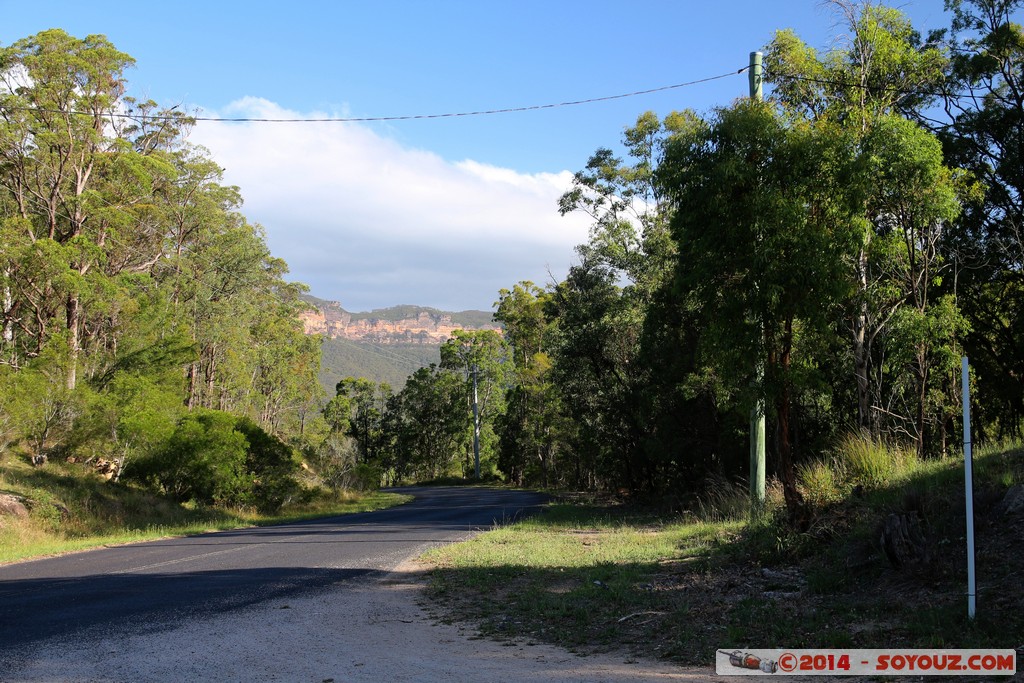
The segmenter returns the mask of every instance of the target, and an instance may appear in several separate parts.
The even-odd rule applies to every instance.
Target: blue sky
[[[629,93],[735,72],[781,28],[791,28],[812,45],[826,50],[842,32],[836,14],[818,0],[626,3],[601,1],[436,2],[238,2],[228,1],[145,3],[0,0],[0,43],[6,44],[48,28],[62,28],[75,36],[102,33],[138,63],[128,74],[130,94],[210,116],[369,117],[448,113],[540,105]],[[556,199],[596,147],[616,147],[623,129],[648,109],[663,115],[683,107],[705,111],[747,94],[745,73],[709,83],[595,104],[485,116],[374,123],[252,124],[202,123],[193,131],[192,141],[206,146],[225,169],[226,182],[241,186],[247,218],[264,225],[272,251],[290,264],[292,278],[310,284],[313,293],[356,311],[406,303],[456,310],[490,307],[500,289],[525,278],[543,284],[562,277],[574,259],[573,246],[586,240],[588,224],[583,216],[558,216]],[[905,0],[898,4],[922,31],[948,25],[941,0]]]

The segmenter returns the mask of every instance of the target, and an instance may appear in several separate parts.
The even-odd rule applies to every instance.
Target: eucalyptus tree
[[[222,184],[221,170],[204,150],[184,141],[193,120],[189,115],[126,96],[125,71],[135,62],[101,35],[78,39],[54,28],[0,48],[0,362],[12,368],[6,379],[21,387],[37,382],[61,405],[75,407],[75,434],[92,449],[151,450],[181,409],[204,407],[241,412],[276,434],[302,430],[302,414],[314,398],[320,348],[303,334],[295,317],[302,286],[286,282],[287,265],[270,253],[261,227],[250,224],[240,212],[240,192]],[[35,428],[27,412],[21,434],[37,433],[40,449],[55,430]],[[132,419],[148,413],[141,405],[159,407],[160,418]],[[57,391],[53,379],[59,372],[64,389]]]
[[[495,423],[506,410],[505,392],[511,377],[512,367],[509,346],[499,332],[492,330],[455,330],[452,335],[440,348],[441,362],[439,367],[464,380],[464,414],[468,417],[466,437],[463,443],[463,449],[466,455],[465,472],[471,472],[476,469],[472,459],[475,440],[479,451],[481,463],[494,462],[496,445]]]
[[[673,201],[672,235],[679,247],[674,279],[681,295],[692,299],[701,331],[697,372],[716,381],[726,402],[750,403],[761,393],[767,398],[777,425],[778,468],[788,509],[793,516],[801,514],[802,498],[795,481],[792,414],[794,397],[810,379],[797,371],[794,358],[801,353],[801,338],[827,326],[847,289],[845,256],[855,247],[857,237],[847,201],[834,179],[850,158],[847,140],[820,133],[807,124],[791,124],[768,104],[749,101],[718,111],[706,124],[673,139],[660,173]],[[758,361],[764,368],[764,382],[755,382],[754,369]]]
[[[451,372],[445,371],[432,364],[413,373],[407,380],[404,388],[389,400],[385,424],[393,440],[388,446],[391,451],[389,459],[398,479],[409,476],[420,480],[452,475],[460,445],[464,443],[470,420],[465,411],[465,380]]]
[[[586,469],[591,480],[601,471],[604,485],[650,489],[659,486],[642,462],[646,418],[641,407],[649,372],[638,360],[648,306],[671,272],[675,247],[668,230],[672,207],[656,175],[670,139],[693,126],[698,117],[690,112],[674,113],[662,120],[649,111],[623,132],[624,159],[605,148],[598,149],[588,162],[585,169],[574,176],[573,188],[560,198],[560,212],[583,211],[593,220],[588,242],[576,248],[581,261],[552,293],[547,306],[556,322],[548,353],[552,365],[551,378],[556,384],[565,414],[577,425],[571,438],[581,474]]]
[[[549,311],[552,294],[529,281],[521,281],[509,289],[500,290],[494,319],[501,323],[512,361],[511,382],[505,394],[506,410],[499,422],[499,466],[514,483],[540,479],[544,485],[572,481],[568,476],[559,476],[559,465],[566,444],[568,427],[564,415],[558,389],[552,379],[552,360],[549,352],[555,323]],[[578,476],[573,484],[580,484]]]
[[[946,168],[930,135],[904,119],[930,104],[942,85],[948,60],[940,45],[924,41],[901,11],[872,3],[857,4],[834,0],[848,31],[847,42],[821,56],[790,31],[779,31],[769,46],[766,61],[767,80],[775,86],[771,99],[791,115],[812,124],[824,134],[845,137],[852,143],[856,161],[848,167],[843,186],[852,192],[858,208],[854,220],[858,228],[857,247],[847,255],[853,290],[847,302],[846,316],[851,342],[852,372],[856,385],[857,424],[876,432],[883,428],[909,434],[923,451],[925,440],[923,412],[927,412],[929,369],[937,347],[956,337],[960,315],[939,297],[928,296],[951,266],[936,247],[958,210],[954,189],[969,189]],[[917,376],[909,393],[890,381],[909,372]],[[942,329],[933,334],[922,321],[929,318]],[[907,361],[899,368],[892,364],[899,357]]]
[[[347,377],[336,384],[336,393],[324,408],[323,412],[334,432],[347,435],[354,439],[361,459],[365,462],[379,460],[384,417],[391,390],[386,383],[378,384],[364,378]]]
[[[90,332],[90,308],[101,307],[110,278],[125,270],[145,271],[159,253],[161,235],[155,225],[145,219],[142,205],[154,180],[166,174],[169,167],[132,150],[119,135],[118,127],[126,84],[123,72],[134,63],[131,57],[119,51],[103,36],[74,37],[54,28],[0,49],[0,105],[3,111],[0,134],[0,181],[19,222],[7,222],[13,236],[32,245],[35,257],[49,262],[44,270],[65,270],[61,277],[15,278],[7,265],[4,298],[4,342],[13,342],[14,327],[35,338],[35,348],[28,351],[36,354],[53,332],[65,335],[69,352],[66,383],[73,390],[78,382],[79,360]],[[21,284],[37,296],[24,296],[16,313],[11,284]],[[59,298],[59,309],[52,303]]]
[[[950,30],[934,36],[934,40],[948,42],[951,52],[949,73],[942,100],[943,113],[923,112],[916,117],[940,138],[949,163],[968,170],[984,189],[984,196],[965,203],[962,216],[942,245],[947,258],[957,264],[956,276],[947,279],[967,315],[972,330],[968,338],[968,351],[987,399],[979,408],[979,417],[1004,435],[1019,433],[1024,417],[1024,388],[1019,379],[1024,373],[1024,164],[1024,30],[1021,25],[1023,4],[1020,0],[954,0],[948,3],[953,18]]]

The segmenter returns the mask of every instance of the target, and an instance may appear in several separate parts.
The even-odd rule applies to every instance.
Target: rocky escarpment
[[[490,315],[485,312],[477,311],[454,314],[432,309],[405,306],[363,313],[354,314],[344,310],[338,302],[317,302],[300,314],[306,334],[320,334],[327,338],[384,344],[415,344],[438,345],[450,338],[456,329],[501,329],[497,324],[485,322]],[[476,321],[456,320],[455,316],[476,318]]]

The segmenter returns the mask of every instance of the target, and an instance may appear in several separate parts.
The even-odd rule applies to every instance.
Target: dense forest
[[[304,336],[296,316],[303,287],[285,281],[286,265],[269,253],[261,227],[244,219],[238,188],[222,185],[222,170],[206,151],[187,142],[191,118],[180,112],[126,96],[125,71],[134,61],[99,35],[78,39],[60,30],[48,30],[0,50],[0,448],[17,443],[38,465],[54,455],[107,463],[107,472],[155,485],[184,500],[276,506],[285,501],[295,463],[283,439],[300,448],[305,417],[319,410],[322,392],[316,380],[320,362],[318,341]]]
[[[1019,0],[949,1],[951,27],[923,37],[897,8],[834,1],[843,38],[823,54],[789,31],[779,31],[765,50],[766,102],[748,98],[706,114],[683,110],[662,118],[647,112],[624,131],[622,156],[598,148],[559,203],[561,212],[585,211],[593,220],[591,234],[565,280],[546,289],[525,281],[500,292],[495,315],[504,335],[466,334],[448,341],[439,366],[420,370],[398,394],[340,384],[337,399],[374,427],[337,426],[357,439],[357,451],[399,478],[471,473],[473,375],[480,395],[479,430],[484,472],[521,484],[613,489],[678,500],[698,490],[709,476],[740,478],[748,472],[750,414],[760,406],[767,420],[769,473],[778,478],[791,514],[802,507],[799,472],[850,438],[907,448],[916,459],[959,454],[961,406],[960,358],[970,357],[976,398],[976,441],[1020,437],[1024,412],[1024,205],[1024,32],[1010,19],[1022,8]]]
[[[709,478],[746,476],[751,411],[767,420],[769,474],[778,478],[791,514],[803,505],[798,473],[847,438],[903,445],[918,458],[942,457],[960,451],[960,357],[971,358],[978,440],[1021,436],[1024,407],[1024,31],[1011,21],[1022,0],[949,0],[950,28],[923,37],[897,8],[833,0],[843,38],[821,54],[790,31],[779,31],[764,51],[765,100],[743,99],[708,113],[643,114],[624,132],[621,155],[598,148],[554,210],[590,215],[591,235],[564,281],[544,288],[524,280],[498,292],[495,316],[503,331],[458,332],[442,347],[440,363],[416,371],[400,389],[352,378],[341,380],[329,402],[318,387],[319,341],[304,337],[296,316],[303,287],[285,281],[286,265],[268,252],[261,230],[241,215],[238,189],[221,185],[221,170],[205,151],[188,143],[189,116],[125,96],[124,70],[132,61],[98,35],[79,40],[59,31],[44,32],[0,50],[0,277],[3,335],[0,341],[0,447],[14,444],[29,456],[76,454],[116,460],[124,476],[187,500],[278,505],[289,496],[288,474],[301,456],[332,486],[364,485],[473,475],[476,436],[483,476],[522,485],[619,490],[681,502]]]

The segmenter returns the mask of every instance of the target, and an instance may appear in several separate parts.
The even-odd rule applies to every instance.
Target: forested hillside
[[[333,394],[338,382],[347,377],[359,378],[400,388],[408,376],[419,369],[440,362],[440,346],[457,330],[498,329],[491,312],[473,310],[457,312],[448,312],[423,306],[402,305],[365,312],[348,312],[338,302],[323,300],[306,294],[299,297],[310,306],[301,315],[306,333],[320,335],[322,342],[322,362],[320,380],[328,394]]]
[[[129,96],[125,73],[134,61],[100,35],[78,39],[54,28],[0,49],[0,446],[5,451],[13,444],[40,466],[55,457],[106,463],[108,475],[151,485],[182,500],[279,505],[287,498],[295,463],[285,439],[302,448],[303,422],[321,406],[319,343],[304,336],[297,315],[304,286],[286,281],[287,265],[268,251],[262,228],[245,220],[238,188],[222,184],[222,170],[204,149],[188,144],[189,115]]]
[[[124,73],[132,60],[100,36],[78,39],[53,29],[0,50],[0,315],[0,437],[25,457],[81,454],[120,461],[126,475],[189,501],[245,500],[258,473],[287,471],[280,441],[301,452],[326,481],[392,482],[475,474],[477,442],[482,474],[522,485],[621,490],[682,506],[712,478],[746,478],[752,417],[767,420],[768,474],[779,481],[792,522],[807,524],[806,480],[830,467],[837,448],[853,440],[930,460],[959,452],[961,409],[960,358],[971,358],[977,441],[1020,437],[1024,415],[1024,172],[1024,33],[1017,22],[1022,0],[951,1],[951,27],[923,37],[898,8],[834,1],[838,40],[822,54],[791,31],[779,31],[764,49],[764,94],[707,112],[642,113],[624,132],[621,155],[598,147],[553,211],[583,212],[594,221],[565,280],[544,288],[523,281],[497,292],[496,329],[454,330],[434,365],[408,369],[405,383],[330,376],[328,401],[319,387],[320,347],[300,324],[302,286],[285,281],[286,265],[268,252],[262,230],[241,215],[238,188],[223,186],[217,163],[187,141],[188,115],[127,96]],[[199,460],[204,438],[246,475],[205,489],[174,467]],[[369,366],[381,350],[340,346],[327,352]],[[349,316],[408,316],[416,311],[400,308]]]
[[[395,388],[400,388],[410,374],[423,367],[440,362],[440,346],[417,344],[383,344],[337,339],[323,339],[321,348],[322,365],[319,377],[322,385],[328,394],[334,394],[338,382],[347,377],[362,378],[379,384],[383,383]]]
[[[473,371],[487,401],[478,420],[484,468],[517,483],[630,491],[683,505],[710,476],[738,480],[748,476],[751,415],[766,416],[769,476],[778,477],[792,521],[806,525],[805,479],[829,468],[840,445],[858,441],[926,460],[959,453],[961,410],[960,358],[971,358],[977,441],[1020,437],[1024,412],[1024,199],[1024,169],[1019,151],[1024,135],[1024,35],[1018,22],[1021,0],[967,0],[950,3],[951,27],[923,37],[895,7],[837,1],[829,4],[838,19],[836,46],[821,54],[790,31],[779,31],[764,50],[765,101],[751,97],[706,113],[643,114],[624,132],[622,156],[598,148],[560,201],[561,213],[583,211],[593,219],[591,235],[564,281],[545,289],[524,281],[500,292],[496,315],[503,335],[463,335],[444,345],[440,366],[418,371],[400,393],[380,397],[360,452],[377,454],[383,467],[404,477],[471,473]],[[351,400],[350,388],[343,387],[338,400]]]

